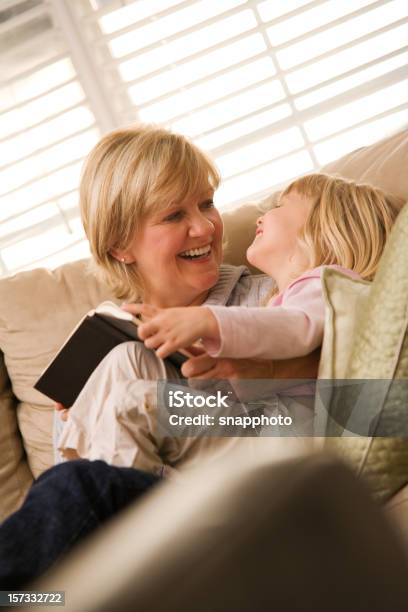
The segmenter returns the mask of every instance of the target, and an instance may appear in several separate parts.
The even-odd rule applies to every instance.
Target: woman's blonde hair
[[[304,176],[294,181],[281,193],[280,197],[294,191],[302,195],[313,199],[313,205],[300,237],[310,255],[310,269],[322,265],[336,264],[355,271],[364,279],[371,280],[374,276],[387,239],[397,215],[404,203],[402,199],[388,194],[381,190],[366,184],[359,184],[353,181],[320,173],[316,173]]]
[[[80,186],[80,205],[82,220],[93,258],[100,276],[111,288],[118,298],[138,300],[143,292],[143,281],[135,264],[126,264],[117,260],[112,254],[112,250],[126,250],[147,216],[176,202],[181,202],[210,189],[215,190],[220,182],[218,171],[208,157],[185,137],[153,125],[142,125],[115,130],[103,137],[88,156],[83,169]]]

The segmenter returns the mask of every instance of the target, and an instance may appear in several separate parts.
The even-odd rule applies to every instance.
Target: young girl
[[[398,211],[395,202],[378,189],[322,174],[311,174],[292,182],[281,195],[277,206],[258,219],[255,238],[247,251],[247,260],[276,281],[276,290],[265,307],[250,308],[213,306],[161,309],[144,304],[125,307],[150,319],[139,327],[139,333],[148,348],[156,349],[156,354],[162,358],[179,349],[187,347],[199,340],[207,352],[214,357],[285,359],[310,353],[322,343],[325,310],[321,284],[321,275],[325,266],[334,267],[353,277],[372,280],[387,238]]]

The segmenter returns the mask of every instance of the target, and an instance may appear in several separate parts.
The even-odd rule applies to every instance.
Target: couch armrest
[[[62,589],[66,591],[66,611],[151,610],[158,612],[207,612],[274,609],[282,611],[342,611],[355,608],[353,602],[372,612],[405,611],[408,598],[408,585],[405,579],[408,568],[407,558],[393,531],[363,486],[349,470],[335,459],[322,454],[308,456],[302,455],[281,461],[262,462],[258,458],[232,453],[221,462],[204,465],[177,480],[165,482],[97,534],[36,586],[39,590]]]

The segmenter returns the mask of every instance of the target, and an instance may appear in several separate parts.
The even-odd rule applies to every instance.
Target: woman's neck
[[[209,294],[209,290],[205,290],[200,294],[194,297],[190,298],[181,298],[177,296],[155,296],[146,294],[143,298],[143,302],[159,308],[182,307],[195,306],[199,306],[203,304],[207,298]]]

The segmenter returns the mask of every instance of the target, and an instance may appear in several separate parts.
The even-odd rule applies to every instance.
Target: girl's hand
[[[60,403],[56,403],[55,406],[56,411],[60,412],[59,413],[59,416],[62,421],[67,421],[68,417],[68,410],[65,406]]]
[[[134,304],[132,308],[132,314],[140,314],[149,320],[138,327],[139,336],[147,348],[156,349],[157,356],[163,359],[172,353],[184,348],[188,348],[200,338],[208,338],[215,341],[219,341],[219,333],[218,324],[210,309],[203,307],[191,307],[160,309],[144,304]]]

